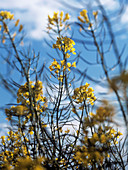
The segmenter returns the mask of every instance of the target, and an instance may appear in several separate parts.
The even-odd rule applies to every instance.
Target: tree
[[[102,100],[101,106],[94,108],[97,99],[92,88],[88,82],[84,83],[87,75],[81,72],[77,67],[80,54],[76,54],[75,43],[72,37],[68,36],[70,27],[73,25],[68,22],[70,18],[68,13],[64,14],[63,12],[54,12],[53,17],[48,16],[48,25],[47,30],[52,40],[52,47],[56,52],[56,56],[50,66],[48,67],[44,64],[40,68],[38,67],[39,55],[29,49],[27,53],[23,51],[20,45],[24,37],[16,34],[23,32],[23,26],[19,24],[19,20],[14,22],[14,15],[6,11],[0,11],[1,33],[1,37],[2,41],[1,46],[8,56],[4,58],[11,68],[18,72],[25,79],[26,83],[22,85],[11,79],[5,79],[1,74],[1,78],[8,90],[12,92],[17,89],[17,104],[5,109],[6,116],[11,125],[8,135],[1,137],[1,144],[0,165],[2,169],[86,169],[125,169],[127,163],[125,159],[127,154],[125,147],[126,137],[122,145],[118,138],[123,134],[113,127],[115,125],[113,119],[115,112],[115,108],[106,100]],[[125,90],[127,90],[127,73],[123,70],[123,75],[110,79],[107,68],[106,67],[102,41],[97,40],[98,36],[96,34],[99,28],[97,24],[98,11],[93,12],[92,17],[89,18],[88,12],[85,9],[80,12],[79,21],[75,23],[80,29],[80,33],[86,37],[86,34],[93,39],[93,43],[96,48],[97,53],[100,57],[100,63],[107,78],[108,83],[115,93],[117,98],[127,127],[127,121],[126,112],[124,110],[124,106],[121,102],[116,83],[121,81]],[[105,14],[101,13],[101,22],[109,24]],[[40,77],[43,76],[43,82],[48,96],[44,96],[43,91],[43,85]],[[114,39],[112,44],[116,50]],[[113,40],[113,36],[110,29],[111,37]],[[100,6],[102,12],[104,12],[102,6]],[[119,56],[116,57],[119,63]],[[81,85],[76,87],[76,83]],[[125,95],[125,99],[127,99],[126,92]],[[76,75],[79,74],[80,78]]]

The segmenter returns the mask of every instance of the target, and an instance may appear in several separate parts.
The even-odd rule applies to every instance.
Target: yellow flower
[[[58,13],[60,12],[54,12],[53,19],[54,20],[56,20],[54,21],[58,20]]]
[[[69,133],[70,131],[67,127],[67,131],[66,129],[65,133]]]
[[[101,154],[97,151],[94,152],[94,153],[96,157],[96,161],[100,161],[99,160],[101,156]]]
[[[5,11],[1,11],[0,14],[1,17],[3,17],[3,19],[7,19],[12,20],[14,19],[14,14],[9,13],[11,12]]]
[[[4,140],[5,140],[5,136],[1,136],[1,139]]]
[[[53,71],[54,69],[51,64],[49,67],[50,71]]]
[[[15,23],[15,27],[17,27],[19,23],[20,20],[18,19]]]
[[[76,54],[74,51],[75,51],[75,48],[71,48],[70,52],[73,52],[71,53]]]
[[[87,14],[87,10],[83,9],[80,13],[80,14],[83,18],[82,19],[79,15],[78,18],[82,23],[84,23],[86,22],[88,24],[89,23],[89,19]]]
[[[23,25],[20,25],[19,32],[21,32],[23,28]]]
[[[69,20],[69,18],[70,18],[68,13],[65,14],[65,19],[64,17],[63,22],[67,21],[65,20]]]
[[[67,53],[65,55],[66,58],[70,58],[71,55]]]
[[[85,9],[83,9],[80,13],[81,16],[85,16],[87,14],[87,10]]]
[[[110,132],[110,134],[115,134],[116,130],[112,129],[108,132]]]
[[[67,65],[67,67],[71,67],[71,63],[68,62]]]
[[[93,13],[95,20],[97,18],[98,12],[99,11],[94,11]]]
[[[59,79],[62,83],[63,79],[63,75],[61,75],[58,77],[58,81]]]
[[[93,135],[93,139],[98,141],[99,139],[99,138],[97,133],[94,133]]]
[[[35,165],[37,166],[33,169],[36,170],[46,170],[40,165]]]
[[[64,19],[63,18],[63,11],[61,11],[60,16],[60,20]]]
[[[31,136],[33,133],[33,131],[28,132],[30,133]]]
[[[48,127],[47,126],[47,125],[42,123],[42,128]]]
[[[118,144],[118,140],[117,142],[114,138],[114,143],[115,145]]]
[[[88,93],[89,93],[94,91],[92,87],[88,88]]]
[[[123,135],[119,130],[117,134],[120,136]]]
[[[55,67],[55,68],[60,69],[61,68],[59,64],[58,63]]]
[[[56,66],[58,63],[55,58],[53,62],[52,61],[52,66]]]
[[[76,132],[78,136],[79,130],[76,131]]]
[[[72,67],[76,67],[76,62],[73,62]]]
[[[95,114],[92,112],[89,113],[90,116],[94,116]]]
[[[65,60],[62,60],[61,63],[62,67],[65,63]]]
[[[54,25],[53,21],[53,17],[52,19],[48,14],[48,20],[49,24]]]
[[[106,137],[103,133],[101,136],[101,143],[106,143]]]

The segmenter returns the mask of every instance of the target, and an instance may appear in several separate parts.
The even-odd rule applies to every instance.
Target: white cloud
[[[8,127],[10,127],[9,123],[5,123],[7,122],[3,123],[0,123],[0,137],[3,136],[5,136],[9,130]]]
[[[128,14],[128,7],[127,5],[124,13],[121,18],[121,21],[123,24],[128,23],[128,16],[127,18]]]
[[[108,89],[99,85],[96,85],[95,88],[95,92],[100,93],[107,93],[108,91]]]

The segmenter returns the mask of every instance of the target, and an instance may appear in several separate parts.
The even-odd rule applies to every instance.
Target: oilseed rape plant
[[[13,20],[14,20],[14,14],[9,13],[11,12],[5,11],[1,11],[0,14],[1,20],[6,20],[4,19],[8,20],[6,19]]]
[[[0,33],[1,45],[5,51],[7,50],[11,53],[10,60],[6,60],[15,71],[23,77],[25,83],[20,84],[12,79],[7,80],[3,79],[3,82],[11,82],[11,86],[6,86],[11,93],[13,89],[16,94],[16,104],[11,104],[4,110],[6,117],[10,124],[8,133],[0,137],[0,169],[15,170],[40,170],[79,169],[96,170],[103,169],[125,169],[126,164],[123,158],[121,146],[122,134],[115,126],[114,117],[116,113],[114,106],[110,104],[107,100],[101,100],[100,105],[97,105],[98,99],[90,82],[84,74],[80,72],[78,59],[79,60],[80,56],[77,51],[75,39],[69,35],[73,24],[70,23],[70,16],[68,13],[64,14],[64,12],[54,12],[53,16],[48,16],[48,25],[46,29],[52,40],[52,45],[50,46],[54,52],[54,57],[52,56],[49,65],[49,63],[38,68],[40,54],[36,55],[35,51],[30,52],[30,48],[27,55],[21,49],[21,45],[24,39],[23,32],[23,25],[21,24],[19,19],[15,20],[14,16],[11,12],[5,11],[0,11]],[[78,29],[80,28],[93,38],[99,54],[101,54],[94,32],[94,27],[98,17],[98,11],[94,11],[89,16],[89,11],[83,9],[78,17],[78,21],[75,23]],[[10,45],[10,49],[6,49],[6,45]],[[77,78],[79,74],[81,78]]]
[[[76,152],[74,158],[80,164],[84,164],[85,167],[88,168],[91,166],[95,169],[99,169],[104,164],[105,160],[109,159],[115,155],[111,152],[113,147],[118,144],[118,143],[117,139],[123,134],[118,131],[117,131],[110,126],[109,123],[113,121],[112,120],[114,112],[113,107],[110,105],[108,105],[107,101],[104,101],[103,106],[99,107],[96,111],[96,114],[95,114],[91,112],[84,118],[83,129],[84,136],[83,137],[82,141],[82,145],[76,147]],[[108,123],[106,125],[106,122],[110,122]]]
[[[19,21],[20,21],[19,19],[15,21],[14,16],[15,15],[8,11],[1,11],[0,14],[0,30],[2,34],[1,33],[2,37],[2,43],[6,43],[4,42],[9,39],[7,38],[9,37],[11,41],[14,41],[17,34],[18,33],[19,33],[23,30],[23,26],[21,23],[19,26]],[[8,26],[11,21],[13,21],[15,24],[15,28],[17,27],[18,27],[18,31],[15,30],[17,29],[12,30],[14,31],[9,31],[9,27]]]
[[[52,16],[51,18],[48,14],[48,25],[47,29],[51,30],[52,29],[52,25],[53,26],[59,27],[58,28],[59,33],[64,25],[65,26],[67,27],[67,25],[66,21],[68,21],[70,17],[68,13],[65,14],[65,15],[64,17],[64,12],[62,10],[59,15],[59,12],[54,12],[53,18]]]
[[[64,37],[62,36],[61,38],[57,37],[57,39],[56,44],[53,44],[53,48],[58,48],[58,49],[63,51],[64,49],[65,54],[67,52],[75,54],[77,54],[73,51],[75,51],[75,48],[73,48],[73,45],[75,45],[75,42],[69,38],[68,37]]]
[[[90,88],[88,83],[84,84],[86,85],[80,86],[80,88],[76,88],[74,91],[74,95],[72,97],[75,101],[76,99],[76,103],[82,103],[82,102],[87,100],[89,104],[90,103],[92,105],[93,105],[95,100],[96,100],[96,96],[95,98],[93,91],[94,91],[91,87]]]

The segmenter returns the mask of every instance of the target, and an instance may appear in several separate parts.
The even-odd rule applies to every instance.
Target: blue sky
[[[36,52],[40,51],[41,55],[41,60],[42,64],[45,60],[49,65],[51,61],[48,59],[47,52],[52,52],[52,50],[45,44],[44,39],[48,40],[49,41],[50,40],[48,36],[45,31],[44,31],[47,25],[47,18],[48,14],[52,16],[54,11],[59,11],[63,10],[65,13],[69,13],[72,21],[73,21],[77,20],[75,19],[79,14],[79,12],[83,9],[87,7],[91,8],[92,11],[96,9],[97,9],[97,5],[94,0],[89,0],[90,4],[85,3],[84,0],[83,1],[73,0],[69,1],[67,0],[30,0],[32,1],[26,0],[19,1],[17,0],[3,0],[5,1],[0,1],[0,4],[1,10],[8,10],[15,14],[15,18],[20,19],[20,21],[24,26],[25,31],[26,35],[26,40],[24,43],[24,47],[27,47],[30,43],[33,49],[34,48]],[[113,25],[113,29],[116,32],[123,29],[125,30],[120,35],[116,34],[117,36],[117,41],[118,47],[123,48],[124,43],[127,43],[128,33],[127,31],[128,27],[128,6],[125,7],[125,10],[121,18],[118,19],[117,16],[113,16],[112,13],[118,9],[120,5],[118,0],[101,0],[102,5],[103,5],[108,13],[111,17],[111,22],[115,23]],[[2,106],[13,101],[14,102],[15,101],[13,97],[6,91],[1,88],[0,89],[0,105]],[[100,76],[104,76],[100,67],[96,66],[90,68],[88,64],[88,74],[92,75],[94,77],[100,78]],[[107,92],[106,87],[105,87],[91,83],[91,87],[92,85],[95,90],[95,91],[102,92]],[[81,45],[76,45],[76,50],[78,53],[82,51],[84,51],[80,54],[85,57],[85,52],[83,46]],[[86,59],[92,61],[94,60],[93,54],[88,52],[86,52]],[[6,122],[5,117],[2,113],[1,116],[0,122],[1,126],[5,126]],[[85,62],[84,64],[82,60],[79,61],[78,67],[83,69],[84,67],[85,69]],[[110,56],[109,54],[108,57],[108,63],[111,64],[112,60],[112,51]],[[6,65],[2,63],[0,71],[2,72],[3,67]],[[112,73],[116,75],[116,71]],[[76,34],[76,39],[78,36],[78,34]],[[17,76],[15,79],[19,78],[17,74]],[[127,54],[127,51],[125,51],[125,54]]]

